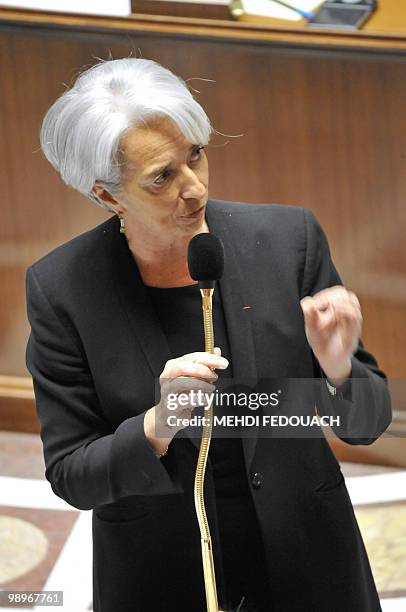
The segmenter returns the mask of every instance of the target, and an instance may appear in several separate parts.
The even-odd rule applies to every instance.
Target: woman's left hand
[[[359,300],[353,292],[347,290],[342,286],[334,286],[320,291],[312,297],[307,296],[300,301],[304,316],[306,337],[321,367],[329,379],[342,382],[351,374],[351,356],[356,350],[361,333],[362,325],[362,315]]]

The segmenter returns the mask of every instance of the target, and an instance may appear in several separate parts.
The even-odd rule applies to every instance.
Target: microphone
[[[193,237],[189,243],[188,252],[188,266],[190,275],[193,280],[199,281],[199,285],[201,289],[214,289],[215,281],[222,277],[224,269],[224,247],[222,242],[218,237],[213,234],[207,233],[200,233]]]
[[[202,299],[202,306],[205,341],[205,350],[214,354],[214,341],[212,307],[212,297],[216,281],[222,277],[224,268],[224,248],[220,239],[211,233],[201,233],[192,238],[188,247],[188,263],[189,273],[192,279],[199,282],[199,286]],[[214,393],[206,409],[207,413],[203,429],[196,469],[194,488],[194,496],[195,508],[201,536],[202,558],[207,608],[207,612],[219,612],[218,603],[215,570],[212,549],[212,543],[209,526],[204,503],[204,482],[206,466],[213,427],[213,408],[212,403]]]

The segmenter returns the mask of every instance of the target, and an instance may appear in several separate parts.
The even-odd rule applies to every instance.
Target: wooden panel
[[[341,462],[350,462],[377,465],[403,467],[406,468],[406,437],[394,437],[386,434],[369,446],[354,446],[346,443],[337,438],[330,439],[329,441],[332,449],[337,459]]]
[[[346,285],[359,296],[364,312],[364,340],[391,378],[404,378],[406,369],[406,333],[404,324],[406,297],[406,250],[404,242],[406,177],[404,169],[406,157],[406,55],[398,53],[305,47],[233,40],[154,32],[82,31],[74,28],[34,27],[0,24],[0,112],[3,120],[0,124],[2,211],[0,242],[2,298],[0,305],[0,374],[25,376],[24,354],[28,331],[25,312],[24,273],[27,266],[50,249],[107,218],[109,214],[64,185],[39,152],[38,135],[42,117],[53,100],[71,83],[81,66],[92,64],[95,57],[125,57],[132,53],[161,62],[187,80],[201,94],[196,94],[219,132],[208,149],[211,172],[210,196],[249,202],[278,202],[312,208],[328,234],[333,257]]]
[[[36,415],[35,406],[35,401],[32,381],[30,377],[22,377],[0,376],[0,430],[21,431],[35,433],[39,433],[39,423]]]
[[[222,20],[232,20],[230,8],[228,3],[221,2],[215,3],[206,3],[202,0],[201,2],[192,2],[165,0],[132,0],[131,4],[132,8],[132,13],[137,14],[160,15],[165,15],[179,17],[186,17]]]

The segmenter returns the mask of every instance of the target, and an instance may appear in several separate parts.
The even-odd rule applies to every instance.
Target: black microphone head
[[[216,235],[209,233],[201,233],[193,237],[189,243],[188,252],[188,262],[189,272],[192,279],[201,282],[214,281],[218,280],[222,277],[224,269],[224,247],[222,242]]]

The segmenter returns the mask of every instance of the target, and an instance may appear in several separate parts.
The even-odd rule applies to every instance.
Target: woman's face
[[[153,235],[162,236],[163,232],[168,238],[168,233],[174,237],[184,235],[194,235],[204,223],[205,208],[208,197],[208,163],[206,155],[199,143],[192,143],[187,140],[172,121],[165,118],[155,118],[145,126],[134,128],[124,137],[121,148],[124,162],[122,169],[122,190],[116,199],[129,229],[144,233],[145,237]]]

